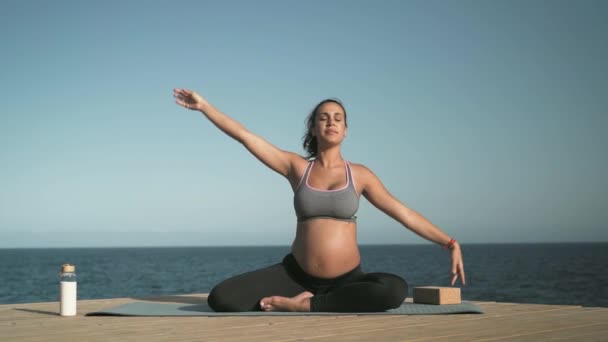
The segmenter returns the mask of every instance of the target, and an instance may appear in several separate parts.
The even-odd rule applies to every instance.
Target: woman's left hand
[[[458,278],[459,276],[461,279],[462,286],[466,285],[464,269],[463,260],[461,252],[460,245],[456,242],[451,248],[451,264],[452,262],[451,269],[451,286],[453,286]]]

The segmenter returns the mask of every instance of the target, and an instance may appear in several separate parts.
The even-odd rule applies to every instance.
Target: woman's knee
[[[375,275],[375,277],[380,284],[381,284],[379,297],[381,301],[387,309],[391,309],[399,307],[405,300],[407,296],[408,292],[408,286],[406,281],[402,278],[396,275],[387,273],[380,273]]]
[[[258,300],[266,296],[267,283],[277,279],[277,275],[281,272],[280,263],[266,268],[241,274],[227,279],[216,285],[211,291],[207,299],[209,305],[215,312],[235,312],[259,310]]]
[[[238,300],[234,295],[234,292],[229,289],[222,282],[213,288],[209,294],[207,298],[207,302],[210,308],[217,312],[235,312],[246,311],[249,309],[243,307],[243,302]]]
[[[391,275],[391,282],[390,291],[392,295],[391,301],[393,306],[391,307],[394,308],[399,307],[405,300],[408,294],[408,285],[405,279],[395,275]]]
[[[225,308],[224,307],[223,298],[221,291],[222,290],[218,291],[218,286],[215,286],[210,292],[207,298],[207,302],[210,308],[217,312],[226,311],[221,309]]]

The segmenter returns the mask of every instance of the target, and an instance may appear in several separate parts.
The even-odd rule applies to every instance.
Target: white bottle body
[[[77,312],[77,281],[60,281],[60,316],[75,316]]]

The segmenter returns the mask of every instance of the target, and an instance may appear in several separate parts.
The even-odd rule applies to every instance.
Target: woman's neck
[[[344,161],[343,157],[341,155],[339,145],[331,148],[318,151],[315,162],[320,164],[323,168],[329,168],[334,167],[339,165],[343,165]]]

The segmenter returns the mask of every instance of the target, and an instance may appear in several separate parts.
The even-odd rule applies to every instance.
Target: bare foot
[[[290,298],[288,297],[274,296],[263,298],[260,302],[260,307],[265,311],[289,311],[310,312],[310,298],[314,295],[310,292],[306,291],[301,293],[296,296]]]

